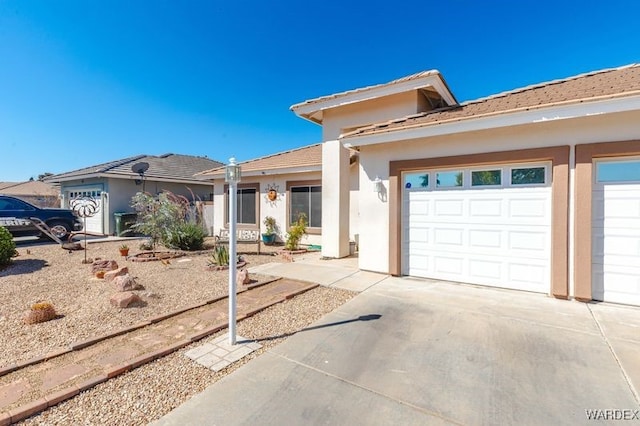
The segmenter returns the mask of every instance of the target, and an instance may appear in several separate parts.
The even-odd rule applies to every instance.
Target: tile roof
[[[32,181],[20,182],[0,182],[0,193],[7,195],[22,196],[57,196],[59,193],[59,189],[48,183],[36,180]]]
[[[116,177],[134,177],[139,175],[132,171],[132,166],[137,163],[141,162],[145,162],[149,164],[149,168],[144,174],[145,178],[149,179],[178,180],[182,181],[186,180],[199,181],[194,176],[195,174],[214,167],[218,167],[224,164],[205,157],[201,157],[176,154],[167,154],[159,156],[145,155],[140,155],[112,161],[52,176],[46,178],[46,181],[57,182],[74,178],[80,178],[90,175],[104,175]]]
[[[595,71],[571,77],[533,85],[462,103],[458,106],[420,113],[361,128],[344,135],[344,138],[391,131],[409,127],[435,125],[440,123],[500,114],[510,112],[522,111],[575,103],[591,100],[602,99],[639,94],[640,88],[640,64],[632,64],[622,67]]]
[[[319,170],[322,164],[322,143],[312,145],[298,148],[239,163],[243,174],[247,173],[264,171],[269,170],[280,170],[294,168],[313,168]],[[224,166],[218,167],[198,173],[198,176],[207,177],[219,177],[224,176],[225,170]]]
[[[373,89],[405,82],[418,79],[424,77],[436,75],[441,75],[438,70],[421,71],[414,74],[390,81],[390,82],[363,87],[334,94],[323,96],[305,101],[291,106],[290,109],[293,110],[302,106],[318,103],[323,101],[336,99],[354,94],[368,91]]]

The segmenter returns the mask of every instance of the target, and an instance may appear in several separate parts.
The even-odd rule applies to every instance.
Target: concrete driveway
[[[550,425],[594,423],[588,419],[586,410],[621,410],[608,412],[592,411],[592,416],[635,416],[640,425],[640,308],[557,300],[540,295],[425,280],[389,277],[372,286],[313,326],[289,338],[286,342],[213,385],[156,423],[160,425],[206,424],[211,425],[256,424],[280,425],[335,424],[379,425],[398,424],[529,424]]]

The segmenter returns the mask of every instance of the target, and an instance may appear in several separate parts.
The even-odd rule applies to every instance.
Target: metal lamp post
[[[233,156],[226,167],[225,180],[228,184],[229,188],[229,256],[229,322],[228,330],[229,332],[229,343],[234,346],[236,342],[236,282],[237,234],[236,230],[237,226],[237,184],[241,179],[241,170],[240,166],[236,164],[236,160]]]

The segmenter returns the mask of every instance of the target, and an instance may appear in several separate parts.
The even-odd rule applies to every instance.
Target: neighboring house
[[[239,229],[264,229],[263,221],[266,216],[275,217],[278,227],[278,241],[285,241],[287,229],[300,212],[306,215],[309,222],[307,231],[308,235],[302,241],[302,245],[321,244],[324,222],[322,211],[322,197],[338,192],[332,188],[322,187],[322,144],[315,144],[239,163],[241,167],[241,181],[238,185],[237,203],[238,209],[237,217]],[[213,180],[214,190],[214,221],[217,235],[220,228],[228,227],[228,187],[224,180],[225,170],[223,166],[197,174],[201,177]],[[351,239],[357,239],[357,186],[358,178],[357,155],[352,151],[349,168],[353,206],[351,219],[354,223],[351,227]]]
[[[63,207],[69,207],[69,201],[79,196],[91,196],[99,203],[98,214],[87,220],[87,231],[100,234],[114,234],[116,230],[114,213],[131,212],[131,198],[138,192],[145,191],[152,194],[157,194],[165,190],[184,196],[193,201],[204,201],[210,205],[213,199],[213,189],[210,183],[194,178],[195,174],[205,170],[220,166],[222,163],[202,157],[174,154],[167,154],[159,156],[140,155],[97,165],[48,177],[45,181],[59,184]],[[133,170],[141,170],[147,166],[143,173],[138,173]],[[212,228],[212,222],[209,218],[207,227]]]
[[[0,182],[0,194],[13,196],[24,200],[39,207],[59,207],[60,203],[59,192],[58,188],[51,184],[37,180],[21,182]]]
[[[339,257],[348,255],[350,196],[349,150],[359,150],[359,266],[364,270],[540,292],[560,298],[594,299],[640,306],[640,65],[630,65],[543,83],[459,104],[438,71],[423,72],[387,83],[310,100],[290,107],[297,115],[323,126],[322,220],[323,228],[322,251],[324,256]]]

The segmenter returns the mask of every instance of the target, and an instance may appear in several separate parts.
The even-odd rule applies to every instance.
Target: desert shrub
[[[199,225],[195,223],[186,222],[184,223],[180,223],[167,230],[166,239],[164,242],[165,246],[176,249],[192,251],[193,250],[203,250],[206,234],[205,230]]]
[[[299,213],[296,221],[290,227],[288,232],[286,236],[285,248],[288,250],[297,250],[299,246],[299,243],[303,236],[306,235],[307,221],[307,216],[303,213]]]
[[[190,202],[186,197],[174,194],[169,191],[165,191],[155,196],[148,193],[139,192],[132,197],[131,206],[137,211],[137,223],[132,226],[134,230],[148,236],[151,243],[151,250],[155,250],[156,245],[160,242],[169,247],[187,250],[197,250],[202,248],[206,234],[201,225],[201,215],[198,214],[197,209],[193,209]]]
[[[209,263],[210,265],[225,266],[229,265],[229,254],[228,249],[226,245],[217,245],[214,249],[211,255],[211,259]]]
[[[11,258],[15,255],[16,251],[16,246],[12,236],[9,232],[5,227],[0,226],[0,266],[8,265],[11,261]]]

